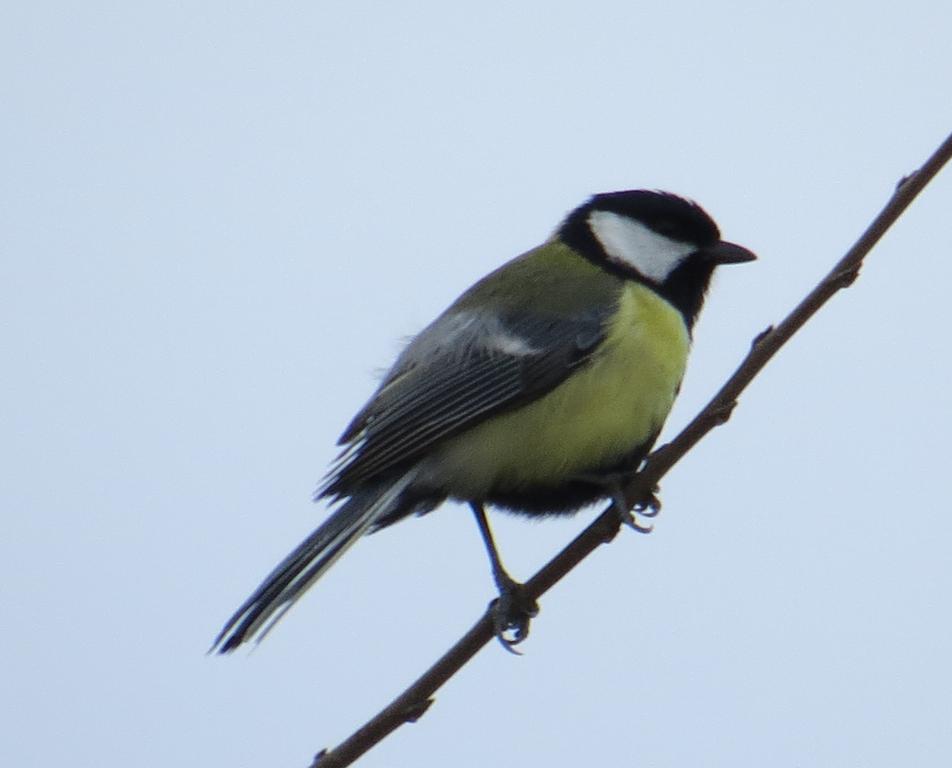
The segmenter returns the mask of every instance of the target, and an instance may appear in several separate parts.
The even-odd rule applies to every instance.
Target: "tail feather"
[[[403,492],[412,480],[414,474],[412,470],[400,478],[397,482],[353,495],[279,564],[227,622],[213,643],[211,650],[227,654],[252,638],[260,642],[306,590],[345,552],[380,519],[393,514]]]

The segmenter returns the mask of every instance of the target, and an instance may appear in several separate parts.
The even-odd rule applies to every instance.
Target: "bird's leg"
[[[514,647],[528,637],[530,621],[540,612],[537,603],[526,595],[524,585],[514,580],[504,569],[482,504],[473,502],[470,504],[490,559],[493,578],[499,592],[499,597],[494,600],[492,605],[495,634],[497,638],[507,650],[518,654]],[[506,635],[511,629],[513,633],[511,637]]]

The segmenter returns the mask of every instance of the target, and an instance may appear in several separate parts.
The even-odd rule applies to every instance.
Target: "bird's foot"
[[[619,516],[621,523],[640,533],[647,534],[652,532],[654,526],[640,523],[637,517],[653,518],[657,516],[661,509],[661,503],[656,494],[659,487],[655,486],[647,492],[629,508],[628,504],[620,488],[616,488],[612,493],[613,505]]]
[[[510,578],[499,584],[500,592],[499,597],[490,602],[495,636],[505,649],[519,656],[520,652],[514,648],[528,637],[531,619],[538,615],[539,607],[536,601],[528,596],[524,585]]]
[[[662,504],[657,495],[660,488],[656,485],[646,492],[634,505],[634,510],[642,516],[651,518],[656,517],[661,510]]]
[[[623,490],[632,477],[631,472],[614,472],[605,474],[591,475],[579,475],[574,479],[600,486],[612,500],[613,508],[616,513],[621,524],[625,525],[640,533],[646,534],[652,532],[654,526],[644,524],[639,521],[638,517],[653,518],[660,512],[661,503],[657,496],[659,488],[655,486],[643,494],[641,498],[630,505]]]

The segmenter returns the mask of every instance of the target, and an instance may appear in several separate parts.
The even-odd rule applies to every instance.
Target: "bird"
[[[498,594],[493,615],[496,635],[507,649],[524,640],[538,608],[503,567],[485,512],[486,505],[533,518],[570,514],[601,500],[611,501],[622,520],[644,531],[624,502],[623,481],[640,466],[655,442],[679,392],[691,345],[692,333],[716,266],[753,261],[757,256],[745,247],[721,239],[717,223],[696,203],[667,191],[628,190],[596,194],[570,212],[547,240],[480,279],[407,344],[368,401],[347,426],[337,443],[343,448],[314,496],[334,508],[329,517],[276,567],[225,624],[210,649],[225,654],[252,640],[260,641],[313,583],[363,536],[411,516],[428,513],[450,499],[470,506],[488,553]]]

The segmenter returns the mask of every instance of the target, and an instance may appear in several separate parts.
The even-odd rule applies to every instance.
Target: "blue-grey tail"
[[[345,552],[365,533],[379,525],[380,521],[392,515],[400,505],[401,495],[412,480],[415,473],[411,470],[395,482],[357,492],[349,498],[274,569],[228,621],[209,650],[227,654],[249,640],[260,641],[311,585]]]

